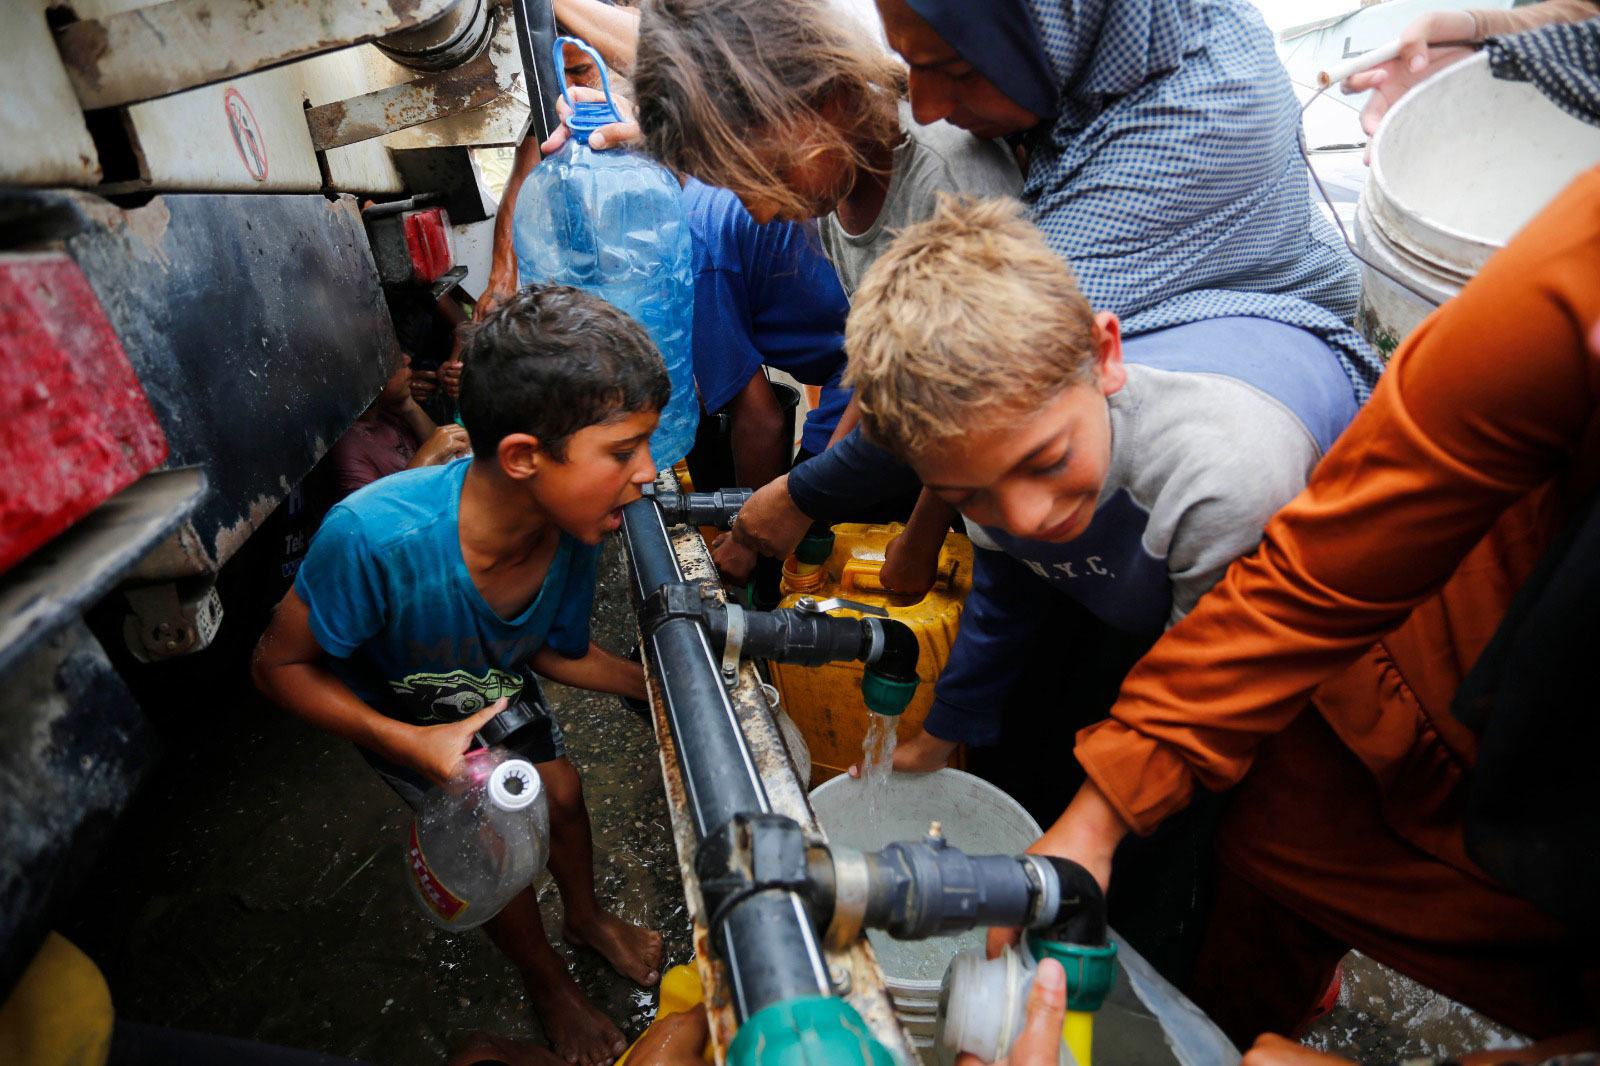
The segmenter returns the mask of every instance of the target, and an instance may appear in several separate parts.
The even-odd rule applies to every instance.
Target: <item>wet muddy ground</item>
[[[129,813],[95,884],[62,927],[105,971],[119,1015],[136,1020],[317,1050],[390,1066],[437,1064],[473,1029],[533,1038],[542,1035],[513,969],[480,932],[448,935],[423,918],[402,878],[402,842],[410,813],[353,749],[260,700],[240,664],[233,684],[206,693],[197,726],[181,741],[169,742],[169,756]],[[583,780],[594,825],[598,895],[627,918],[663,930],[668,964],[689,961],[689,934],[651,729],[616,700],[546,685]],[[588,994],[633,1038],[654,1015],[654,994],[618,977],[595,954],[560,944],[561,906],[548,875],[540,882],[547,931]],[[620,652],[635,640],[618,542],[607,545],[595,615],[595,639]],[[173,700],[198,703],[192,692],[173,692]]]
[[[121,1017],[327,1052],[384,1066],[438,1065],[474,1029],[536,1039],[542,1035],[514,971],[480,932],[448,935],[424,919],[403,882],[401,853],[409,812],[352,749],[261,701],[247,681],[247,638],[206,671],[165,668],[154,692],[171,703],[152,712],[168,726],[168,754],[126,817],[91,886],[58,923],[106,972]],[[689,960],[689,935],[652,731],[615,700],[550,685],[546,686],[584,780],[594,826],[598,891],[603,903],[664,933],[668,965]],[[1310,1033],[1307,1043],[1366,1062],[1389,1062],[1412,1055],[1445,1055],[1507,1043],[1510,1033],[1358,956],[1347,961],[1341,1004]],[[560,944],[561,903],[547,876],[541,883],[547,932],[571,963],[579,984],[633,1038],[654,1014],[654,994],[615,975],[596,955]],[[635,640],[620,544],[613,538],[603,554],[594,621],[595,639],[620,652]]]

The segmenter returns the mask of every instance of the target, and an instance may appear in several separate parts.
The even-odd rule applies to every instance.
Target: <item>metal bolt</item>
[[[839,963],[828,963],[828,970],[830,981],[836,994],[843,995],[850,993],[852,985],[850,972],[845,966]]]
[[[931,840],[940,841],[943,839],[942,830],[942,823],[937,820],[932,820],[927,835]]]

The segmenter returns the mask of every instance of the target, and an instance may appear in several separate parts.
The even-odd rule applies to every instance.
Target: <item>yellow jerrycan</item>
[[[919,639],[919,686],[908,708],[896,721],[900,742],[917,734],[933,702],[933,684],[949,658],[970,584],[974,551],[966,535],[948,533],[939,558],[934,587],[925,597],[913,603],[884,589],[880,579],[886,545],[904,530],[901,523],[879,524],[844,523],[833,527],[833,545],[818,567],[815,557],[805,561],[808,544],[784,563],[781,607],[794,607],[803,595],[822,601],[835,598],[877,608],[910,627]],[[812,787],[843,772],[862,760],[870,714],[860,693],[864,664],[853,662],[811,667],[771,662],[771,681],[780,691],[784,705],[806,741],[813,759]],[[860,617],[862,612],[842,605],[828,613]],[[949,765],[963,766],[964,750],[958,749]]]

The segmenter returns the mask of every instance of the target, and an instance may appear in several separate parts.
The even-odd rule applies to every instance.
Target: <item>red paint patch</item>
[[[259,125],[248,103],[237,89],[229,88],[224,95],[224,104],[234,143],[247,172],[255,181],[263,182],[267,179],[269,170],[266,146]]]
[[[0,573],[7,569],[166,459],[168,443],[131,364],[100,304],[78,266],[63,253],[0,256],[0,402]]]

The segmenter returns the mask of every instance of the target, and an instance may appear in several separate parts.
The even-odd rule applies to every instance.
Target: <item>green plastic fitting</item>
[[[863,672],[861,689],[864,701],[870,711],[887,716],[897,716],[903,713],[913,697],[920,683],[918,679],[902,680],[891,679],[869,669]]]
[[[726,1062],[732,1066],[895,1066],[894,1059],[886,1047],[877,1041],[858,1012],[842,999],[818,996],[790,1000],[766,1006],[744,1022],[730,1045]]]
[[[825,535],[809,534],[805,536],[795,550],[794,557],[800,565],[819,565],[826,562],[831,555],[835,539],[831,531]]]
[[[1029,933],[1028,946],[1035,960],[1053,958],[1061,964],[1066,974],[1068,1010],[1090,1012],[1098,1010],[1114,983],[1116,971],[1115,961],[1117,952],[1116,944],[1092,945],[1058,942]]]

